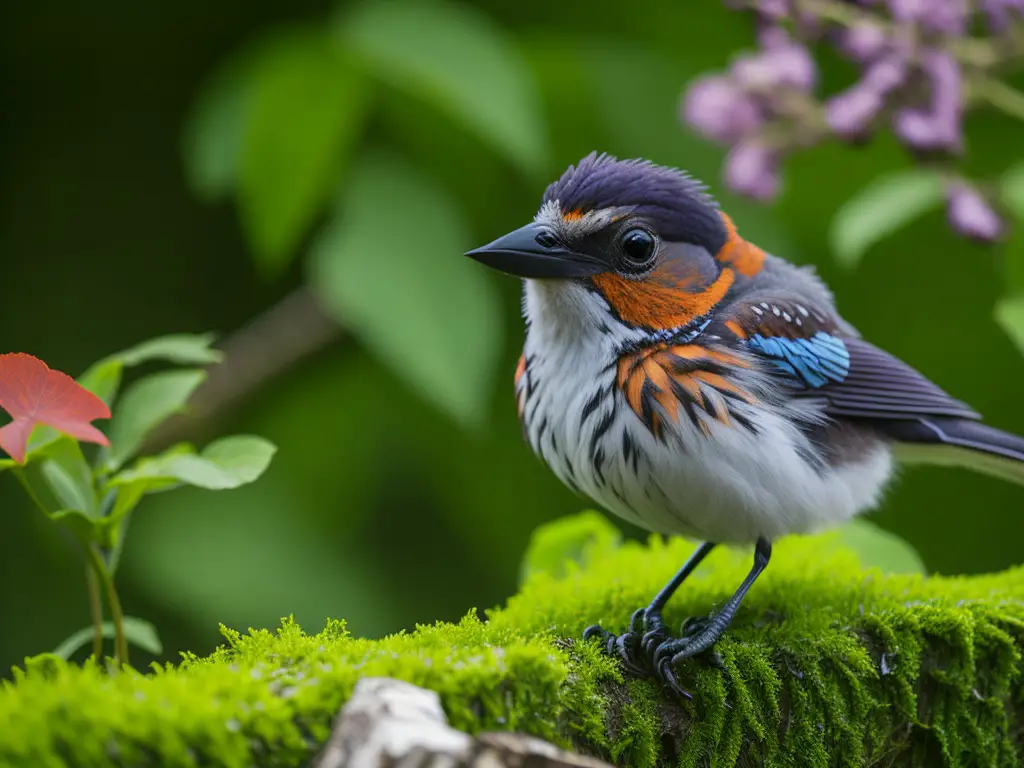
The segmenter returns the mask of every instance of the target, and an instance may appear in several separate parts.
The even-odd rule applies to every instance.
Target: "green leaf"
[[[223,354],[211,346],[216,338],[214,333],[200,334],[172,334],[154,338],[106,357],[94,364],[78,379],[78,383],[101,398],[110,406],[120,385],[123,369],[158,360],[181,365],[205,365],[221,362]]]
[[[425,99],[477,134],[480,138],[528,173],[536,173],[545,166],[548,154],[547,138],[538,95],[522,54],[504,31],[472,4],[445,2],[441,0],[385,0],[373,3],[364,3],[346,12],[339,22],[339,37],[344,47],[359,53],[379,78],[417,98]]]
[[[211,332],[202,334],[170,334],[151,339],[117,353],[114,357],[127,367],[131,367],[155,360],[160,360],[182,365],[201,365],[217,363],[223,359],[223,353],[211,347],[217,336]]]
[[[203,370],[188,369],[154,374],[141,379],[128,388],[113,414],[110,433],[110,447],[106,465],[109,471],[115,470],[136,453],[149,433],[170,416],[183,411],[190,396],[207,376]]]
[[[111,360],[107,359],[96,363],[87,370],[77,381],[84,388],[94,394],[106,403],[108,407],[112,406],[121,381],[124,366],[120,360]]]
[[[994,312],[996,322],[1008,335],[1023,355],[1024,353],[1024,296],[1014,296],[1012,297],[1004,297],[997,301]]]
[[[521,576],[523,581],[537,573],[546,573],[556,578],[564,575],[572,564],[584,566],[593,559],[609,553],[618,547],[622,537],[620,532],[606,517],[595,511],[586,511],[582,513],[541,525],[533,533],[522,563]]]
[[[854,267],[872,246],[926,213],[942,205],[944,198],[943,182],[939,175],[926,169],[911,169],[880,176],[862,189],[843,205],[831,221],[830,236],[831,246],[838,261],[846,267]]]
[[[109,541],[109,526],[107,518],[93,518],[76,509],[67,509],[48,513],[49,518],[66,528],[84,544],[97,543],[104,547]]]
[[[205,81],[188,115],[183,133],[183,153],[187,180],[194,194],[208,202],[219,200],[231,192],[237,181],[244,126],[251,98],[251,75],[254,56],[253,47],[246,47],[230,58]]]
[[[343,215],[332,223],[314,245],[310,258],[311,283],[329,310],[400,377],[464,425],[478,425],[484,416],[498,353],[502,347],[499,297],[488,274],[462,255],[470,244],[466,226],[449,194],[413,168],[394,157],[375,153],[366,155],[353,170],[343,202]],[[401,226],[396,226],[395,211],[401,211]]]
[[[367,113],[366,84],[360,71],[351,65],[326,32],[304,32],[291,35],[266,51],[253,72],[252,96],[242,147],[238,197],[241,217],[259,266],[269,274],[276,274],[292,259],[299,241],[330,198],[347,154],[352,150]]]
[[[135,646],[153,655],[160,655],[163,651],[163,646],[155,626],[149,622],[134,617],[126,616],[122,619],[126,639]],[[77,631],[61,643],[53,652],[55,656],[67,660],[78,650],[92,641],[94,634],[94,629],[91,625]],[[112,639],[115,635],[115,630],[113,622],[108,621],[102,623],[102,634],[105,639]]]
[[[1004,203],[1019,221],[1024,223],[1024,163],[1018,163],[1011,167],[1003,173],[1000,184],[1001,197]]]
[[[863,519],[856,519],[838,529],[839,544],[856,552],[862,565],[866,567],[877,567],[888,573],[915,573],[926,574],[927,570],[916,550],[907,542],[899,536]]]
[[[276,450],[276,446],[261,437],[241,435],[219,439],[210,444],[199,454],[188,452],[180,446],[159,456],[142,459],[133,467],[120,473],[111,480],[111,485],[150,488],[174,481],[212,490],[232,489],[253,482],[261,476],[267,468]]]
[[[41,452],[44,457],[40,469],[42,475],[62,507],[81,511],[89,517],[96,517],[96,498],[92,480],[92,471],[82,453],[79,443],[71,438],[64,436],[47,445]]]

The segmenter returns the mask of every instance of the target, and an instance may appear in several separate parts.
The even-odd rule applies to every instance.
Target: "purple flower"
[[[877,91],[883,96],[887,96],[906,82],[907,74],[907,61],[901,55],[893,54],[874,63],[864,72],[863,82],[870,88]]]
[[[838,41],[838,47],[851,58],[857,62],[864,63],[877,59],[888,47],[888,39],[882,27],[872,22],[859,22],[841,32]]]
[[[926,110],[908,108],[900,110],[894,115],[894,130],[901,140],[910,147],[921,150],[939,150],[958,152],[962,150],[961,119],[962,110],[960,68],[950,54],[929,50],[923,57],[922,70],[929,76],[931,87],[931,103]]]
[[[774,198],[778,193],[781,184],[777,154],[763,144],[749,140],[741,142],[732,148],[725,161],[725,182],[729,188],[738,193],[759,200],[765,201]]]
[[[907,69],[905,60],[894,55],[880,60],[869,66],[861,80],[843,92],[828,100],[826,104],[826,118],[831,128],[837,135],[850,139],[854,139],[862,137],[872,121],[884,107],[886,99],[894,90],[904,83]]]
[[[983,242],[991,242],[1000,238],[1004,231],[1005,225],[1001,218],[987,201],[974,187],[962,182],[956,182],[949,185],[947,189],[947,216],[950,223],[959,233],[971,239]]]
[[[833,132],[842,137],[852,139],[863,136],[872,121],[884,106],[883,96],[878,92],[865,86],[863,81],[826,101],[826,119]]]
[[[755,7],[758,14],[763,18],[774,22],[785,18],[788,14],[789,9],[787,0],[758,0]]]
[[[762,31],[761,40],[764,49],[758,53],[738,58],[731,67],[731,75],[747,91],[766,95],[779,87],[788,87],[808,91],[813,88],[816,80],[816,65],[805,47],[795,42],[780,28],[772,27]]]
[[[727,77],[716,75],[698,78],[686,92],[682,109],[684,120],[697,132],[709,139],[726,145],[734,143],[758,128],[763,120],[755,102]]]
[[[997,33],[1005,31],[1011,24],[1011,13],[1020,16],[1024,16],[1024,0],[980,0],[980,8],[985,16],[990,30]]]
[[[926,30],[937,33],[954,36],[962,36],[965,32],[968,14],[966,0],[887,0],[893,17],[897,22],[918,23]]]

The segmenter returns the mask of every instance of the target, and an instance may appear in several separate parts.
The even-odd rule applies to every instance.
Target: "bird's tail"
[[[1024,486],[1024,438],[969,419],[953,418],[922,418],[911,421],[891,422],[885,430],[895,441],[894,452],[897,460],[905,463],[963,467],[1000,478]]]

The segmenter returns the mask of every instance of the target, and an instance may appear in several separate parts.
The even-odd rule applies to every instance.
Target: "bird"
[[[665,587],[631,616],[627,631],[617,635],[595,624],[583,632],[632,673],[657,680],[683,697],[692,698],[674,672],[685,659],[718,654],[714,648],[771,558],[773,542],[789,534],[815,534],[877,507],[899,466],[921,464],[964,467],[1024,485],[1024,438],[983,423],[980,415],[906,363],[865,339],[838,311],[833,292],[810,265],[796,265],[745,240],[704,183],[676,167],[592,151],[547,186],[532,222],[464,254],[485,266],[521,279],[525,340],[514,374],[515,402],[524,439],[545,465],[571,490],[645,530],[701,542]],[[674,636],[662,618],[666,603],[716,546],[753,544],[753,566],[730,598],[708,616],[688,619]]]

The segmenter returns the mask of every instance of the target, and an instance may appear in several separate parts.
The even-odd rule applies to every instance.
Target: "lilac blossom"
[[[947,191],[947,215],[952,226],[965,237],[984,242],[998,240],[1004,232],[1004,223],[998,214],[977,189],[960,181],[949,184]]]
[[[891,56],[875,63],[868,68],[863,78],[856,84],[827,101],[825,105],[828,124],[837,135],[846,138],[853,139],[863,136],[870,124],[881,112],[885,105],[887,96],[903,82],[906,72],[906,62],[898,56]]]
[[[1005,32],[1011,25],[1015,19],[1019,22],[1024,16],[1024,0],[980,0],[980,7],[990,30],[997,33]]]
[[[1019,46],[1007,44],[1024,31],[1024,0],[818,0],[818,4],[778,0],[724,0],[731,7],[754,10],[757,28],[757,49],[736,57],[725,72],[696,79],[688,90],[681,109],[682,119],[699,133],[729,148],[724,170],[725,183],[736,192],[762,201],[775,197],[781,187],[781,158],[834,137],[854,145],[875,131],[887,128],[921,162],[943,161],[948,167],[956,164],[965,150],[962,126],[966,109],[977,100],[1024,120],[1024,93],[1014,96],[1012,87],[1000,81],[1008,63],[1019,64]],[[953,228],[969,238],[992,240],[1004,229],[998,212],[966,178],[948,189],[947,216]],[[857,79],[848,85],[821,95],[817,68],[807,45],[828,43],[859,69]],[[975,36],[981,19],[992,36],[964,39],[970,29]]]
[[[708,76],[695,81],[686,94],[683,106],[684,119],[696,130],[707,138],[720,143],[731,144],[757,129],[761,123],[761,115],[755,103],[730,78],[719,76]]]
[[[962,149],[961,122],[961,73],[957,63],[949,53],[930,51],[923,58],[922,69],[930,77],[931,101],[927,109],[904,108],[896,112],[893,126],[896,134],[910,147],[917,150],[942,150],[957,152]]]
[[[769,200],[777,195],[780,185],[780,181],[777,155],[764,144],[754,141],[744,141],[734,146],[726,158],[725,173],[726,184],[735,191],[758,200]]]
[[[838,37],[838,47],[853,60],[862,63],[872,62],[889,48],[889,41],[885,31],[880,24],[865,21],[861,22],[841,31]]]

